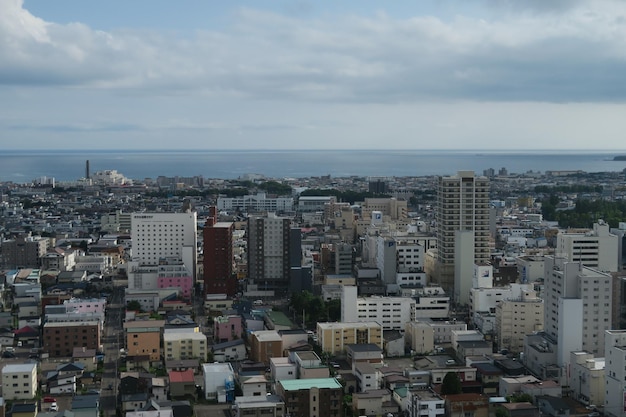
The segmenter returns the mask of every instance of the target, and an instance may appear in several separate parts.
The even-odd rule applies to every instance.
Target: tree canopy
[[[456,372],[448,372],[445,376],[442,383],[441,390],[441,394],[444,395],[454,394],[458,394],[462,393],[462,388],[460,378]]]

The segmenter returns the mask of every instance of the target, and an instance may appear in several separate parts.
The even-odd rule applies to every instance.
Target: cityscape
[[[622,0],[345,1],[319,0],[154,1],[0,0],[0,417],[626,417],[626,70],[626,2]]]
[[[410,177],[342,177],[270,178],[256,172],[233,179],[186,177],[129,178],[114,169],[93,172],[87,159],[81,179],[57,182],[53,177],[38,178],[26,183],[0,182],[0,268],[2,280],[2,397],[7,410],[32,410],[53,415],[69,410],[87,415],[149,416],[153,411],[167,415],[346,416],[465,416],[469,408],[475,416],[534,415],[619,415],[624,408],[626,330],[626,256],[626,175],[625,171],[588,173],[579,170],[514,173],[503,167],[438,176]]]

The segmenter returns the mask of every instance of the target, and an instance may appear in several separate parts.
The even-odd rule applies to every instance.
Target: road
[[[124,294],[123,288],[116,288],[108,301],[105,324],[103,335],[104,355],[104,370],[101,381],[101,390],[100,405],[106,416],[115,416],[116,410],[116,401],[119,381],[118,372],[119,349],[124,346],[122,322],[124,310],[123,300]]]

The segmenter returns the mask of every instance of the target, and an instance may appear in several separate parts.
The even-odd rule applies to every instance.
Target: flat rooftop
[[[294,391],[306,389],[317,388],[322,389],[326,388],[333,389],[342,389],[342,385],[334,378],[314,378],[310,379],[282,380],[278,381],[283,387],[285,391]]]

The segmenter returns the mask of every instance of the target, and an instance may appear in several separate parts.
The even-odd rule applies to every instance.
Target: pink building
[[[173,287],[180,288],[181,294],[183,298],[187,299],[191,299],[193,284],[193,278],[190,276],[178,276],[174,277],[170,276],[159,276],[157,279],[157,287],[160,289]]]
[[[242,337],[242,332],[243,330],[241,317],[236,315],[232,315],[228,316],[219,316],[214,319],[214,337],[216,343],[220,343],[234,340]]]

